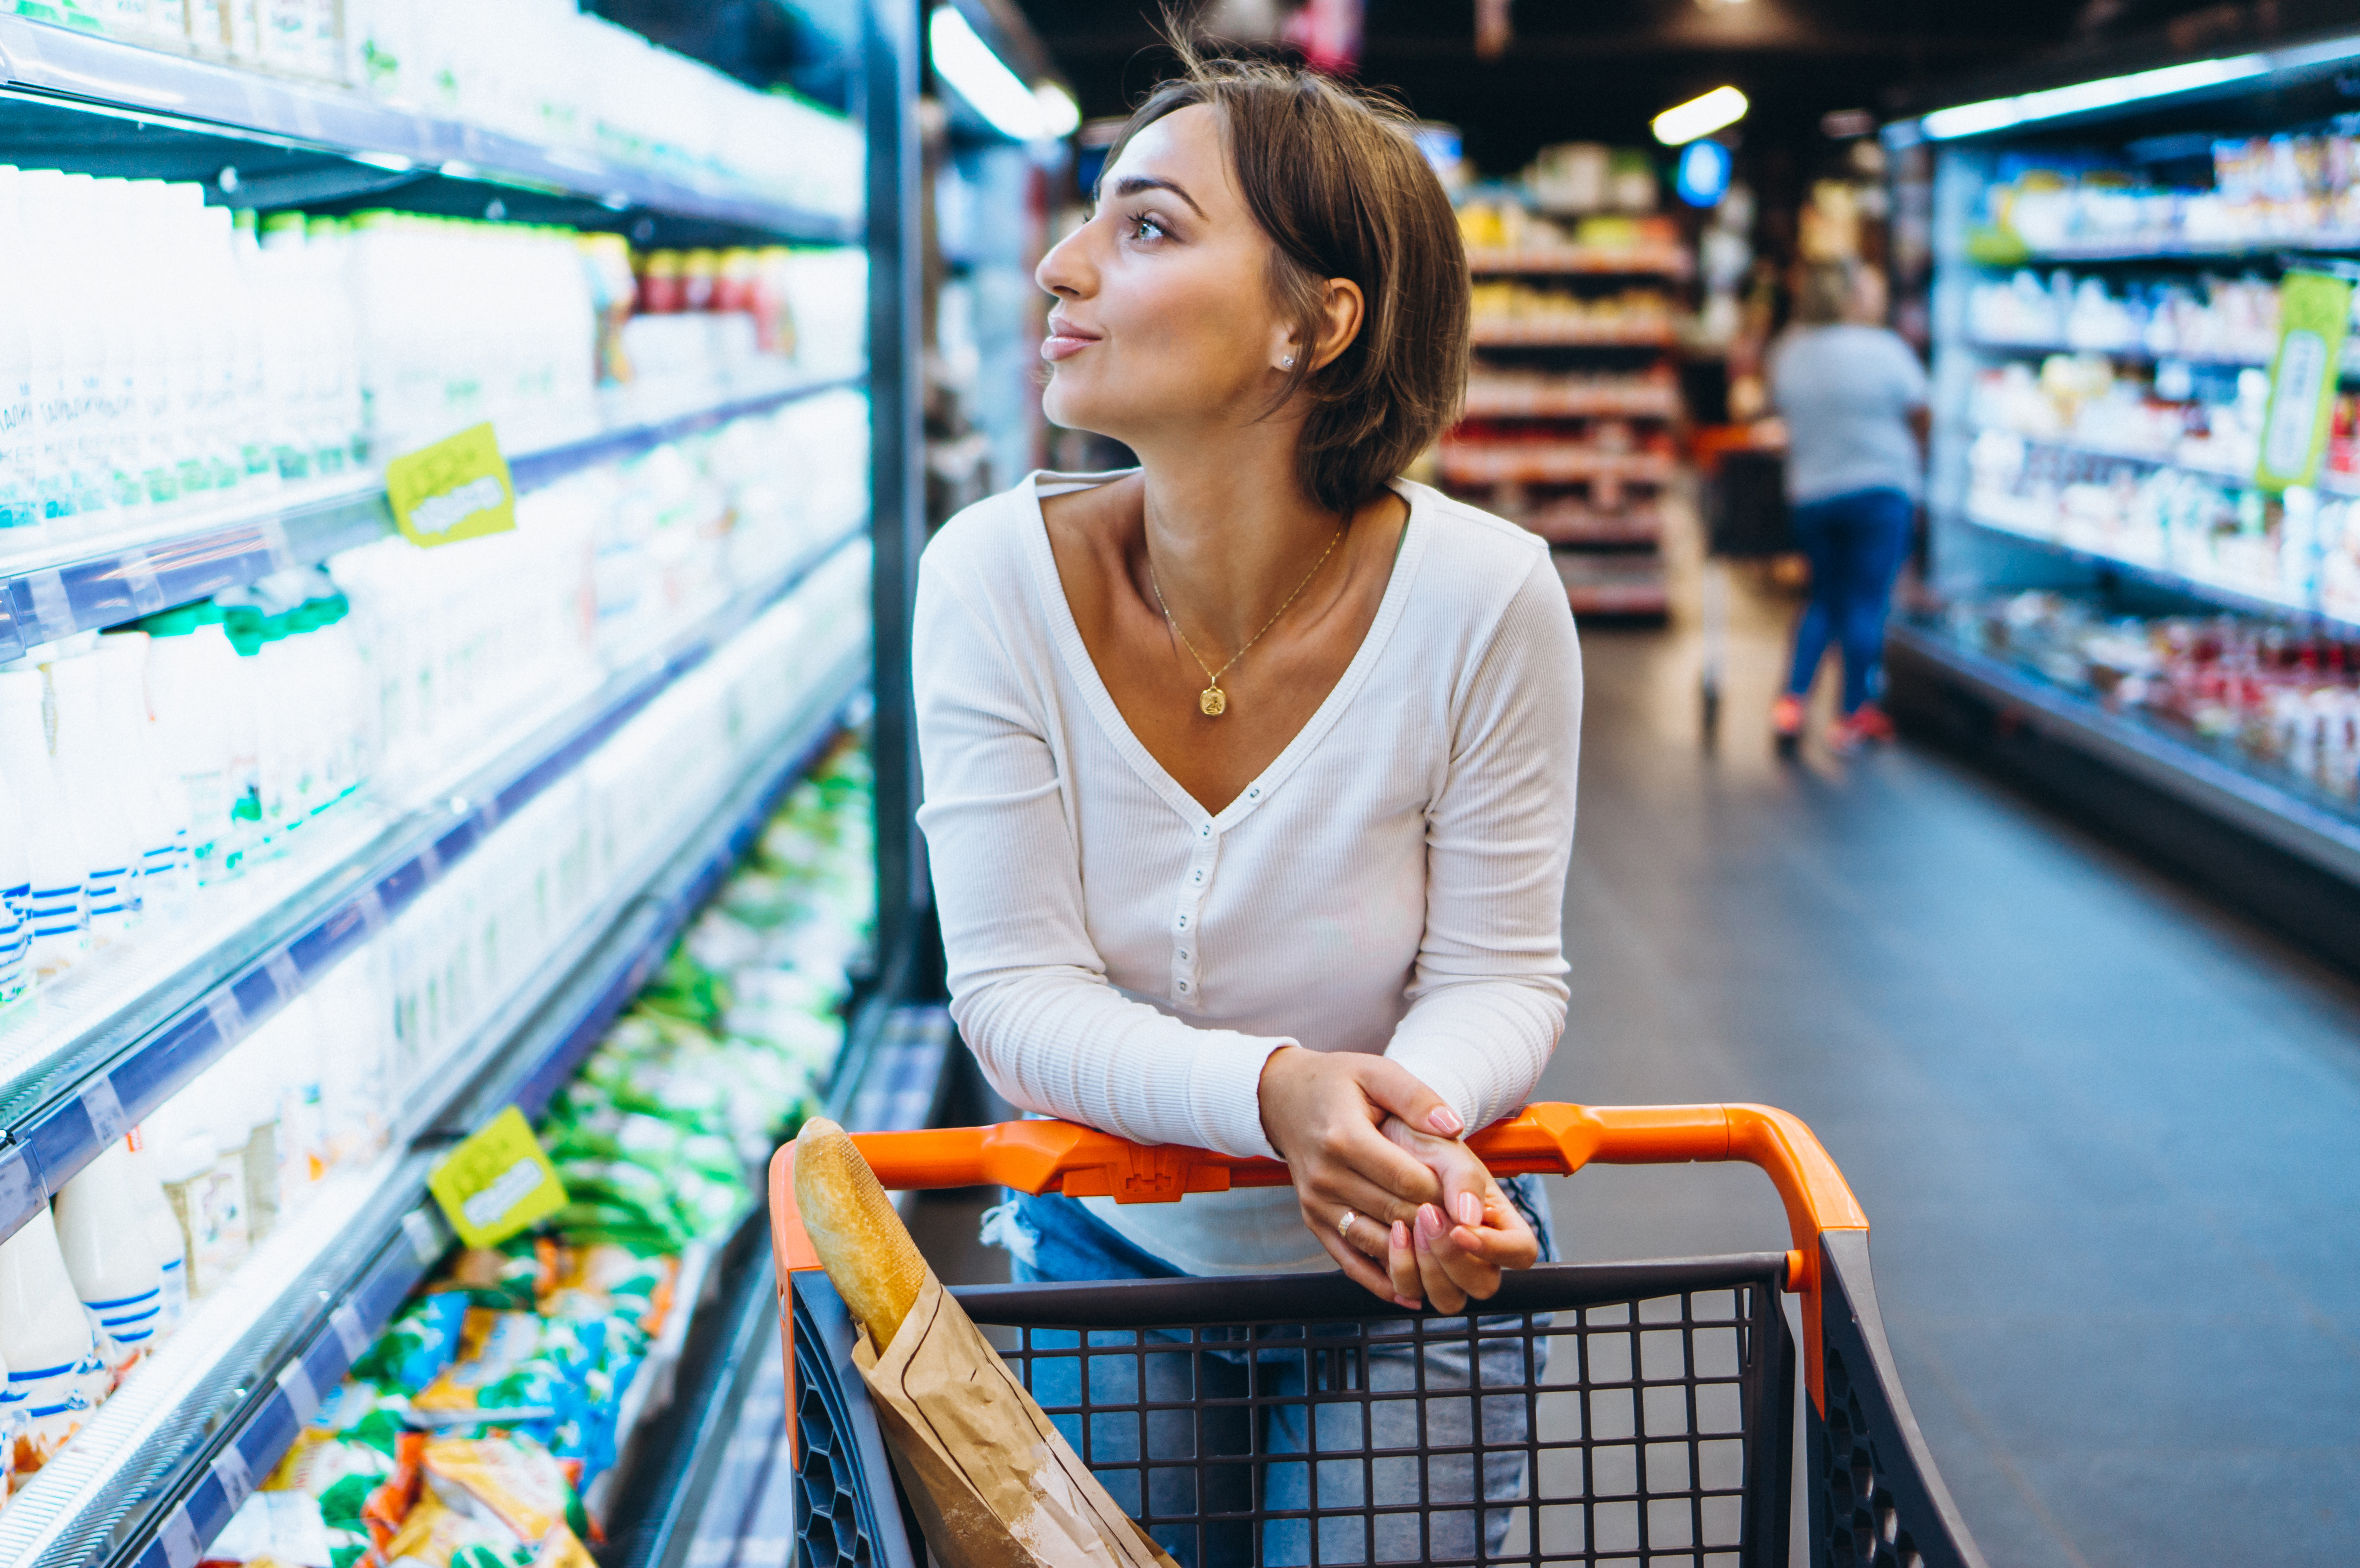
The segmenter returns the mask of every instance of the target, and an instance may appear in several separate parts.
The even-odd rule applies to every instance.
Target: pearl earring
[[[1282,370],[1292,370],[1295,364],[1295,355],[1288,354],[1282,359],[1281,365]]]

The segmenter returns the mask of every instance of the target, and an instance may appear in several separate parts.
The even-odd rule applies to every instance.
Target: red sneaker
[[[1799,738],[1805,726],[1806,717],[1804,704],[1798,697],[1790,693],[1780,695],[1774,703],[1771,715],[1773,733],[1780,742],[1791,742]]]
[[[1855,735],[1862,740],[1876,742],[1892,742],[1896,737],[1896,728],[1891,718],[1873,702],[1864,703],[1849,717],[1847,722]]]

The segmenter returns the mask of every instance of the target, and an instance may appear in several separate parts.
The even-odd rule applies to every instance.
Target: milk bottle
[[[28,863],[27,920],[31,937],[29,957],[36,977],[46,978],[60,974],[78,959],[87,945],[83,878],[88,861],[74,819],[68,813],[49,757],[43,679],[37,669],[22,664],[0,670],[0,771],[5,771],[22,817]]]
[[[0,1360],[5,1360],[9,1394],[22,1397],[26,1426],[16,1442],[19,1475],[36,1472],[60,1451],[87,1420],[106,1390],[110,1376],[97,1355],[95,1336],[66,1269],[50,1210],[43,1204],[14,1236],[0,1244]]]
[[[113,1345],[102,1345],[115,1384],[151,1349],[163,1312],[161,1269],[133,1187],[129,1151],[120,1140],[111,1141],[84,1170],[66,1183],[55,1201],[55,1221],[67,1272],[83,1306],[96,1318],[99,1330]]]

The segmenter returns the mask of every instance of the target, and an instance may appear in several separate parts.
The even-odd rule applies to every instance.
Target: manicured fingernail
[[[1456,1206],[1459,1222],[1471,1229],[1480,1224],[1482,1216],[1482,1206],[1476,1195],[1470,1192],[1462,1192],[1458,1198]]]
[[[1421,1204],[1416,1214],[1417,1229],[1421,1243],[1441,1235],[1445,1227],[1440,1213],[1432,1204]]]
[[[1430,1127],[1437,1133],[1449,1137],[1456,1137],[1463,1130],[1464,1123],[1455,1112],[1446,1105],[1438,1105],[1430,1112],[1427,1119]]]
[[[1405,1223],[1397,1221],[1392,1225],[1390,1239],[1391,1245],[1394,1249],[1407,1249],[1411,1245],[1408,1228]]]

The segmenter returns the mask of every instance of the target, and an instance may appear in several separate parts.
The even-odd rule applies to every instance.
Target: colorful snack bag
[[[462,1327],[469,1304],[462,1295],[428,1294],[409,1303],[354,1367],[354,1376],[367,1381],[414,1394],[432,1382],[449,1365],[458,1352]]]
[[[585,1534],[590,1527],[565,1465],[540,1443],[524,1436],[432,1439],[426,1446],[423,1464],[428,1485],[445,1506],[497,1519],[526,1541],[538,1543],[560,1527]]]

